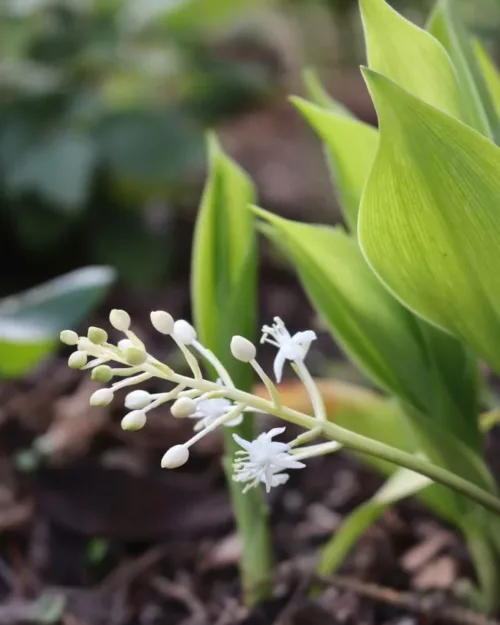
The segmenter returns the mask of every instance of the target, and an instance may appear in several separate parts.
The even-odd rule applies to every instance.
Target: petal
[[[234,427],[242,423],[243,419],[243,414],[241,414],[239,415],[230,421],[226,423],[225,424],[226,427]]]
[[[279,427],[273,428],[267,432],[265,434],[266,437],[270,439],[274,438],[274,437],[283,433],[286,431],[286,426],[282,426],[284,427]]]
[[[233,433],[233,439],[244,449],[248,452],[250,452],[251,448],[252,448],[253,442],[245,440],[238,435]]]
[[[282,456],[276,456],[273,460],[273,464],[277,467],[288,469],[295,469],[304,468],[306,465],[303,463],[294,459],[293,456],[287,454],[287,455],[283,454]]]
[[[282,377],[283,368],[285,361],[286,357],[283,349],[280,349],[277,354],[275,358],[273,368],[276,381],[280,384]]]

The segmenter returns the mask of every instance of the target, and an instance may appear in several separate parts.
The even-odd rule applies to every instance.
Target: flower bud
[[[173,335],[176,340],[185,345],[189,345],[196,339],[197,335],[195,330],[193,326],[186,321],[181,319],[182,320],[177,320],[174,324]]]
[[[113,401],[114,395],[113,391],[109,388],[104,388],[96,391],[92,394],[90,398],[90,402],[89,402],[91,406],[107,406]]]
[[[78,342],[78,350],[82,351],[83,352],[89,352],[93,353],[95,350],[95,345],[86,337],[79,337]]]
[[[175,445],[168,450],[164,455],[161,461],[161,467],[171,469],[177,468],[185,464],[189,458],[189,449],[184,445]]]
[[[136,411],[144,408],[150,404],[152,400],[149,392],[142,390],[136,390],[127,394],[125,401],[125,406],[129,409]]]
[[[87,336],[91,342],[97,345],[105,344],[108,338],[108,335],[106,331],[100,328],[91,326],[88,330]]]
[[[122,419],[121,424],[122,429],[128,431],[136,431],[142,429],[146,423],[146,415],[144,411],[140,410],[134,410],[129,413]]]
[[[151,322],[154,328],[159,332],[163,334],[168,335],[172,333],[174,329],[174,322],[173,318],[170,314],[165,311],[160,310],[151,312],[150,316]]]
[[[119,341],[118,340],[117,347],[123,352],[125,352],[128,348],[133,347],[134,347],[134,343],[129,339],[123,339]]]
[[[142,364],[147,360],[148,356],[144,349],[134,346],[130,346],[125,351],[125,358],[128,364],[134,366],[138,366]]]
[[[99,365],[93,369],[91,375],[91,379],[98,382],[107,383],[112,379],[113,375],[112,369],[107,365]]]
[[[71,330],[63,330],[60,334],[60,339],[62,343],[72,346],[77,344],[78,342],[78,338],[79,338],[77,333]]]
[[[127,331],[129,329],[131,322],[130,315],[126,311],[118,309],[112,309],[109,315],[109,320],[112,326],[116,329],[123,332]]]
[[[256,348],[254,344],[250,341],[244,337],[236,335],[232,338],[230,346],[232,355],[238,360],[247,363],[255,359],[256,355]]]
[[[75,352],[71,354],[68,360],[68,366],[73,369],[80,369],[87,364],[87,355],[83,352],[79,351],[75,351]]]
[[[181,397],[174,402],[171,407],[171,412],[174,417],[179,418],[183,418],[191,416],[195,412],[197,407],[196,403],[193,399],[186,397]]]

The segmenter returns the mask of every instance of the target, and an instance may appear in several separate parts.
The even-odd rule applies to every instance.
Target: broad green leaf
[[[496,369],[500,371],[500,353],[497,346],[500,335],[500,301],[496,296],[500,288],[500,274],[494,268],[499,264],[500,210],[498,202],[500,197],[500,149],[478,133],[416,98],[380,74],[366,70],[365,76],[377,109],[381,134],[380,146],[363,195],[358,226],[360,244],[373,269],[395,295],[418,314],[468,343]]]
[[[330,110],[348,117],[354,117],[350,111],[345,106],[338,102],[326,92],[318,77],[314,71],[310,69],[306,69],[302,74],[304,84],[308,98],[315,104],[320,107]]]
[[[451,0],[440,0],[432,13],[427,27],[429,31],[444,47],[452,59],[457,75],[465,106],[468,111],[469,124],[477,130],[489,138],[493,137],[498,125],[498,118],[479,66],[475,57],[469,37],[458,13],[456,3]]]
[[[452,395],[461,384],[473,395],[475,378],[467,377],[467,357],[459,346],[448,354],[442,350],[451,348],[444,339],[425,336],[420,322],[387,291],[368,266],[354,240],[339,229],[323,226],[308,225],[283,219],[260,209],[254,210],[271,225],[264,229],[266,234],[290,256],[303,285],[315,308],[321,315],[335,338],[350,358],[380,386],[394,394],[404,402],[406,416],[412,425],[413,436],[418,435],[419,445],[432,460],[444,466],[452,466],[467,479],[483,484],[488,482],[483,463],[478,450],[480,442],[474,406],[455,406]],[[446,362],[453,357],[457,359],[445,372],[436,371],[437,364]]]
[[[478,63],[480,67],[498,116],[500,113],[500,73],[486,50],[479,40],[475,39],[473,42],[473,49]]]
[[[260,209],[255,209],[257,214],[273,226],[265,231],[292,259],[304,287],[312,302],[344,349],[356,363],[370,375],[379,385],[397,395],[407,398],[416,405],[423,407],[429,392],[426,359],[420,340],[418,327],[412,315],[393,298],[371,271],[355,241],[339,228],[310,225],[284,219]]]
[[[91,182],[97,158],[97,150],[92,140],[84,134],[69,130],[63,130],[47,136],[33,145],[16,165],[10,168],[8,183],[9,190],[18,193],[33,192],[43,199],[68,212],[73,212],[81,208],[86,201],[90,192]]]
[[[232,335],[239,334],[252,338],[255,331],[256,245],[253,215],[247,209],[248,204],[255,200],[255,191],[248,177],[221,149],[216,139],[212,136],[209,141],[210,169],[197,220],[193,248],[192,289],[195,322],[202,340],[212,350],[233,370],[237,368],[247,385],[252,377],[248,367],[242,363],[238,363],[230,356],[229,345]]]
[[[378,147],[378,130],[352,117],[348,117],[341,113],[319,107],[299,98],[293,98],[292,101],[323,141],[325,145],[326,153],[335,182],[335,187],[339,194],[344,216],[352,231],[356,232],[357,217],[361,195]]]
[[[389,6],[385,0],[360,0],[360,4],[367,48],[368,65],[372,69],[383,74],[426,102],[460,119],[467,121],[467,113],[464,109],[460,90],[450,58],[439,42],[431,35],[405,19]]]
[[[72,327],[82,319],[101,301],[114,279],[114,272],[110,268],[97,266],[77,270],[22,293],[6,298],[0,302],[0,375],[8,377],[18,377],[26,373],[59,345],[59,334],[62,330]]]
[[[222,150],[215,137],[209,138],[209,173],[196,223],[192,258],[192,296],[194,316],[201,342],[217,355],[239,388],[250,390],[252,386],[252,368],[232,357],[229,348],[232,335],[239,334],[252,339],[255,333],[256,315],[256,277],[257,267],[254,219],[247,206],[255,200],[255,191],[248,177]],[[270,591],[271,557],[266,513],[261,489],[255,489],[243,495],[241,485],[232,480],[232,461],[238,446],[232,438],[233,431],[250,441],[254,438],[252,418],[246,417],[243,423],[225,432],[225,453],[224,464],[243,552],[241,562],[242,582],[247,603],[253,604],[267,597]]]

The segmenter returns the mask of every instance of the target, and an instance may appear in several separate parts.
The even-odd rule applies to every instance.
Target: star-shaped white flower
[[[203,397],[196,401],[196,411],[189,417],[193,418],[200,419],[199,423],[196,425],[196,429],[201,429],[207,427],[217,419],[226,414],[236,406],[229,400],[225,398],[203,398]],[[243,419],[243,414],[240,414],[230,421],[223,425],[233,427],[240,424]]]
[[[264,483],[268,493],[272,488],[285,483],[289,477],[284,471],[288,469],[298,469],[306,466],[301,462],[297,461],[289,452],[291,447],[286,443],[271,440],[276,436],[283,433],[286,427],[272,429],[268,432],[260,434],[254,441],[248,441],[233,433],[234,439],[244,450],[236,452],[238,456],[234,463],[234,472],[233,479],[238,482],[247,482],[246,490],[255,486],[260,482]]]
[[[274,373],[277,383],[281,381],[284,363],[287,360],[298,362],[303,361],[308,351],[313,340],[317,338],[316,333],[310,330],[298,332],[291,336],[284,323],[280,318],[275,317],[273,326],[263,326],[262,330],[263,334],[261,339],[261,343],[268,343],[278,348],[278,352],[274,361]]]

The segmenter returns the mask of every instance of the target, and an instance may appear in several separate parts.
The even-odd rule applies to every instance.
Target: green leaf
[[[194,316],[201,342],[215,353],[230,374],[237,387],[249,391],[252,387],[252,367],[235,359],[230,354],[230,338],[237,333],[253,340],[255,334],[256,316],[256,287],[257,269],[256,240],[253,216],[246,206],[255,200],[255,191],[248,177],[222,150],[215,136],[209,136],[209,173],[196,223],[193,249],[192,272],[192,296]],[[233,431],[251,441],[254,437],[252,419],[247,416],[240,425],[225,432],[225,453],[224,464],[238,529],[243,544],[241,566],[243,588],[247,604],[254,604],[269,596],[271,586],[272,560],[267,521],[262,489],[255,489],[243,495],[241,485],[232,480],[232,461],[238,446],[232,438]]]
[[[440,0],[433,11],[428,24],[428,30],[445,48],[452,59],[457,75],[460,87],[462,91],[464,104],[468,110],[468,118],[471,126],[489,138],[493,137],[498,125],[498,117],[473,50],[469,37],[462,22],[457,10],[457,3],[450,0]]]
[[[464,109],[461,93],[451,61],[441,44],[431,35],[402,17],[383,0],[360,0],[361,11],[367,49],[368,63],[370,68],[385,75],[424,101],[460,119],[467,120],[467,113]]]
[[[339,194],[344,216],[352,232],[356,231],[358,210],[363,189],[375,156],[378,145],[378,133],[376,129],[356,119],[334,111],[319,107],[299,98],[292,98],[292,101],[324,142],[327,156],[335,183],[335,187]]]
[[[339,228],[310,225],[283,219],[261,209],[255,209],[258,215],[271,224],[272,228],[265,228],[266,234],[291,257],[305,289],[313,304],[345,351],[360,368],[365,370],[381,387],[423,408],[429,391],[426,357],[422,345],[418,327],[412,315],[393,298],[371,271],[355,241]]]
[[[22,293],[6,298],[0,302],[0,375],[8,377],[19,377],[25,374],[59,345],[59,332],[73,326],[86,316],[103,298],[114,279],[114,272],[109,268],[96,266],[78,270],[69,273]]]
[[[61,130],[45,138],[31,147],[22,159],[9,169],[8,188],[12,193],[25,193],[29,191],[35,193],[48,202],[65,211],[74,212],[81,208],[86,201],[90,191],[92,177],[97,157],[97,150],[91,139],[86,135],[69,130]]]
[[[500,302],[496,296],[500,288],[500,274],[493,269],[499,264],[500,210],[498,204],[500,193],[500,149],[471,129],[419,100],[388,79],[367,69],[365,75],[377,109],[381,134],[380,146],[363,195],[358,224],[360,244],[373,269],[395,295],[418,314],[468,343],[496,369],[500,371],[500,355],[497,345],[500,335]]]
[[[486,50],[479,40],[475,39],[473,41],[473,50],[492,99],[496,110],[497,116],[500,115],[500,73]]]
[[[309,99],[319,107],[334,111],[339,114],[343,114],[347,117],[354,117],[350,111],[345,106],[338,102],[327,93],[315,72],[311,69],[306,69],[302,75],[305,88]]]

